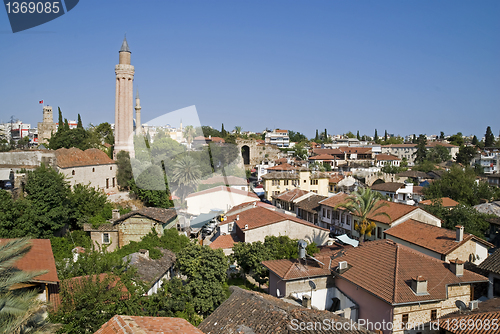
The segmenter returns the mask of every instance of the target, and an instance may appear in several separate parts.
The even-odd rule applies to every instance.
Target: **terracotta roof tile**
[[[83,151],[75,147],[69,149],[61,148],[55,151],[56,156],[57,166],[61,168],[66,168],[86,166],[101,165],[115,164],[116,162],[109,158],[106,153],[98,149],[93,148]]]
[[[287,163],[282,163],[282,164],[267,168],[267,171],[287,171],[296,170],[296,167],[293,166]]]
[[[272,196],[273,198],[281,200],[281,201],[290,202],[295,199],[300,197],[308,193],[308,191],[297,189],[292,189],[294,190],[289,190],[284,192],[277,195]]]
[[[15,267],[23,271],[48,271],[47,273],[37,276],[32,280],[35,282],[44,282],[55,283],[59,282],[54,258],[51,246],[51,243],[49,239],[30,239],[31,249],[20,259],[14,264]],[[0,239],[0,244],[3,244],[13,239]]]
[[[493,273],[500,275],[500,249],[499,249],[485,259],[479,266],[480,269],[486,270]]]
[[[231,249],[234,245],[235,243],[240,242],[240,241],[236,235],[232,234],[229,234],[225,235],[221,235],[216,238],[209,246],[213,249]]]
[[[405,185],[404,183],[392,182],[387,182],[383,183],[377,184],[371,186],[370,188],[373,190],[391,192],[395,192],[400,189],[405,187]]]
[[[441,200],[441,203],[443,207],[453,207],[460,204],[458,203],[460,202],[455,201],[452,199],[448,197],[444,197],[442,198],[429,200],[425,200],[418,203],[420,204],[427,205],[432,205],[432,202]]]
[[[498,327],[494,325],[500,320],[500,298],[494,298],[478,303],[478,308],[474,310],[470,310],[458,311],[444,316],[439,319],[439,327],[453,334],[490,334],[498,331]],[[475,325],[470,328],[467,326],[463,326],[460,330],[460,323],[465,324],[469,324],[474,323]],[[489,323],[490,330],[484,329],[486,323]]]
[[[379,161],[385,161],[402,160],[396,156],[388,154],[379,154],[375,156],[375,159]]]
[[[433,251],[443,255],[447,255],[468,241],[473,239],[486,245],[492,247],[493,245],[470,234],[464,233],[463,240],[462,242],[456,242],[456,231],[424,223],[411,219],[410,219],[385,231],[386,234]]]
[[[337,276],[350,282],[371,293],[390,304],[400,304],[422,302],[430,300],[443,300],[447,298],[447,285],[455,285],[476,282],[488,282],[487,278],[478,274],[465,270],[463,276],[457,277],[450,269],[449,264],[421,253],[389,240],[379,240],[362,243],[358,247],[344,250],[342,256],[332,259],[332,268],[336,267],[340,261],[347,261],[349,269],[341,274],[336,273]],[[411,278],[423,275],[427,280],[427,295],[416,295],[410,287]],[[372,265],[375,259],[377,265]]]
[[[315,213],[319,212],[320,210],[320,206],[319,202],[320,202],[328,197],[325,196],[317,195],[311,195],[311,196],[304,199],[296,203],[295,202],[295,207],[299,208],[308,212]]]
[[[237,212],[246,211],[244,210],[250,209],[257,206],[262,207],[273,210],[277,209],[276,208],[276,207],[270,204],[265,203],[260,201],[254,201],[250,202],[246,202],[239,205],[234,206],[225,214],[228,215],[233,215]],[[228,223],[225,221],[220,224]]]
[[[387,204],[387,206],[384,206],[368,216],[369,219],[375,221],[386,224],[390,225],[394,221],[419,208],[418,207],[397,203],[392,202],[384,200],[379,201]],[[334,207],[346,201],[348,195],[344,193],[338,193],[319,203],[327,206]],[[374,216],[380,212],[384,212],[389,215],[390,219],[384,215],[380,215]]]
[[[307,158],[310,160],[334,160],[338,159],[338,158],[331,155],[325,154],[321,154],[319,155],[314,156]]]
[[[311,223],[288,214],[282,213],[275,211],[269,210],[265,208],[261,207],[256,207],[245,211],[238,213],[238,215],[233,215],[227,216],[227,222],[234,221],[241,230],[244,231],[261,227],[276,223],[287,220],[293,221],[302,224],[322,230],[328,231],[329,230],[315,225]],[[239,220],[236,220],[237,216],[239,216]],[[248,228],[244,229],[247,224]]]
[[[291,304],[270,295],[241,289],[242,288],[231,286],[230,290],[233,294],[225,301],[209,316],[197,327],[207,334],[249,333],[262,334],[278,334],[305,333],[305,331],[300,331],[294,330],[290,325],[293,319],[297,319],[299,323],[303,322],[310,323],[327,321],[343,323],[348,323],[342,327],[350,329],[341,331],[343,334],[358,333],[372,333],[364,329],[360,329],[349,320],[336,315],[331,312],[308,309],[300,306]],[[340,333],[340,331],[328,330],[324,327],[310,332],[318,334],[333,333]]]
[[[181,318],[161,317],[145,317],[137,316],[115,315],[98,330],[93,334],[130,334],[134,333],[149,334],[202,334],[203,332],[192,325],[186,320]]]
[[[326,149],[317,148],[313,149],[313,154],[318,155],[326,154],[327,155],[344,155],[344,152],[339,149]]]

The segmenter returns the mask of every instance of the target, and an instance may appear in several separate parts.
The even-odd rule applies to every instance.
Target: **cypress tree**
[[[388,137],[387,129],[386,131],[385,129],[384,140],[385,141],[387,141]]]
[[[485,147],[490,147],[494,146],[494,143],[495,137],[493,134],[490,126],[488,126],[486,130],[485,139]]]
[[[315,142],[319,142],[319,136],[318,129],[316,129]]]
[[[83,127],[80,114],[78,114],[78,121],[77,128],[82,129],[83,129]]]
[[[378,142],[379,138],[378,136],[377,129],[375,129],[374,141],[377,142]]]
[[[64,121],[64,131],[69,131],[70,129],[68,120],[65,118]]]
[[[361,140],[359,132],[359,131],[358,129],[356,138],[359,140]]]
[[[478,140],[475,134],[472,139],[472,145],[473,145],[477,146],[478,144]]]
[[[57,132],[60,133],[62,133],[64,130],[63,123],[64,125],[61,109],[60,111],[60,107],[58,107],[58,128]]]

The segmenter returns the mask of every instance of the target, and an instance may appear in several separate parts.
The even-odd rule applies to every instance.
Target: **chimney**
[[[239,219],[239,215],[236,216],[236,221],[240,220]]]
[[[411,285],[411,287],[415,294],[420,295],[428,294],[427,293],[427,281],[424,277],[419,275],[419,276],[412,278]]]
[[[149,259],[149,250],[144,249],[140,249],[138,252],[141,256],[147,259]]]
[[[464,229],[464,227],[460,225],[457,225],[456,228],[456,241],[459,242],[463,241]]]
[[[113,209],[112,212],[112,220],[116,220],[120,218],[120,213],[118,209]]]
[[[460,261],[458,258],[454,260],[450,260],[450,270],[458,277],[459,277],[463,276],[464,268],[464,261]]]
[[[302,298],[302,306],[309,309],[311,308],[311,297],[307,295],[303,295]]]

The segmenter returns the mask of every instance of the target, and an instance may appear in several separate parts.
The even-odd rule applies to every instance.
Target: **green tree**
[[[192,303],[196,311],[201,314],[206,315],[212,312],[224,301],[225,295],[223,286],[226,280],[229,264],[228,260],[221,249],[214,250],[209,247],[203,246],[196,243],[191,243],[178,254],[177,265],[182,274],[187,276],[186,284],[187,290],[192,297]]]
[[[146,206],[155,207],[168,208],[174,206],[170,198],[170,194],[169,189],[164,171],[158,165],[151,165],[140,174],[136,179],[129,182],[132,193],[136,195]]]
[[[376,143],[379,141],[378,132],[377,134],[377,129],[375,129],[374,140]]]
[[[188,147],[191,147],[191,142],[192,144],[196,132],[193,126],[191,125],[187,125],[184,130],[183,135],[186,140],[188,144]]]
[[[477,146],[479,142],[476,135],[474,135],[471,142],[472,145]]]
[[[488,126],[486,130],[485,137],[485,147],[490,147],[494,146],[495,141],[495,137],[494,134],[493,134],[490,126]]]
[[[23,285],[27,285],[36,277],[46,272],[28,272],[17,269],[14,265],[20,259],[27,254],[31,247],[29,240],[24,238],[7,241],[0,244],[0,333],[4,334],[19,333],[27,333],[42,328],[45,324],[43,312],[44,303],[38,297],[38,292],[36,289],[22,288],[16,288],[16,286]]]
[[[361,140],[360,134],[359,133],[359,129],[357,132],[356,138],[359,140]]]
[[[426,149],[427,144],[427,140],[425,135],[424,134],[420,134],[417,140],[417,149],[415,153],[413,154],[415,157],[415,162],[418,163],[422,163],[427,157],[427,147]]]
[[[445,135],[443,131],[440,132],[440,137],[439,138],[440,140],[444,140],[445,139]]]
[[[391,217],[386,213],[378,210],[389,204],[381,201],[377,193],[368,188],[365,188],[357,191],[348,196],[345,202],[338,205],[334,208],[343,208],[356,217],[354,227],[360,234],[360,239],[362,243],[367,235],[370,238],[372,230],[377,226],[374,222],[369,220],[368,216],[376,217],[377,216],[385,216],[391,219]]]
[[[440,199],[433,200],[431,205],[425,207],[425,210],[439,218],[443,221],[442,227],[452,230],[455,230],[455,226],[459,225],[464,226],[464,232],[467,233],[472,234],[482,239],[484,239],[485,234],[489,227],[487,220],[490,216],[486,214],[480,213],[473,207],[461,204],[456,206],[451,210],[443,207]]]
[[[78,114],[77,128],[82,129],[83,129],[83,126],[80,114]]]
[[[463,134],[460,132],[458,132],[458,133],[449,137],[448,140],[450,143],[451,144],[458,146],[460,146],[464,144]]]
[[[386,143],[388,139],[388,135],[387,130],[385,130],[384,139],[384,140]]]
[[[100,124],[93,129],[94,134],[96,135],[97,139],[100,144],[105,144],[113,145],[114,143],[114,138],[113,131],[110,124],[107,122],[105,122]]]
[[[290,130],[289,133],[289,138],[290,142],[297,142],[297,143],[301,142],[305,142],[307,141],[307,137],[303,134],[299,132],[295,132]]]
[[[490,201],[500,197],[500,188],[491,186],[483,181],[476,182],[476,175],[473,168],[467,167],[464,169],[458,166],[452,166],[451,169],[443,174],[440,179],[436,180],[429,185],[429,187],[424,188],[424,194],[427,199],[432,199],[444,197],[449,197],[462,204],[471,206],[479,204],[481,198]]]
[[[320,139],[318,129],[316,129],[316,132],[314,140],[316,143],[320,142]]]
[[[461,145],[455,159],[456,162],[459,163],[466,165],[470,165],[471,162],[474,157],[477,153],[477,149],[473,146],[467,146]]]
[[[128,189],[130,185],[130,181],[133,180],[132,167],[131,168],[130,157],[129,152],[125,151],[120,151],[117,155],[117,182],[118,186],[122,189]]]
[[[70,205],[73,210],[71,217],[72,221],[72,226],[81,228],[83,224],[88,222],[91,217],[99,216],[104,221],[112,218],[112,205],[108,202],[106,194],[101,191],[99,191],[89,185],[78,184],[73,187],[71,194],[69,196]]]
[[[224,127],[224,125],[222,122],[221,133],[220,131],[221,137],[225,139],[227,136],[227,132]]]
[[[239,135],[241,134],[242,127],[240,126],[235,126],[235,127],[234,129],[236,134]]]
[[[355,138],[356,136],[350,131],[348,132],[344,135],[348,138]]]
[[[40,167],[27,173],[27,180],[25,188],[26,198],[29,202],[30,207],[28,213],[29,218],[34,229],[32,236],[39,238],[48,238],[52,236],[64,226],[70,222],[71,211],[69,197],[71,192],[70,187],[62,174],[53,169],[42,164]]]
[[[183,156],[177,162],[174,166],[172,181],[176,184],[176,192],[178,192],[182,201],[184,201],[189,192],[194,190],[199,182],[201,176],[200,167],[194,159],[189,156]]]
[[[427,155],[427,160],[437,163],[439,163],[450,160],[451,156],[447,148],[442,145],[436,145],[428,150]]]

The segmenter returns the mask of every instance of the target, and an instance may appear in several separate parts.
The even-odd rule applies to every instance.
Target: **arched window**
[[[75,170],[72,170],[72,175],[75,175]]]
[[[95,168],[92,168],[92,172],[95,172]]]

